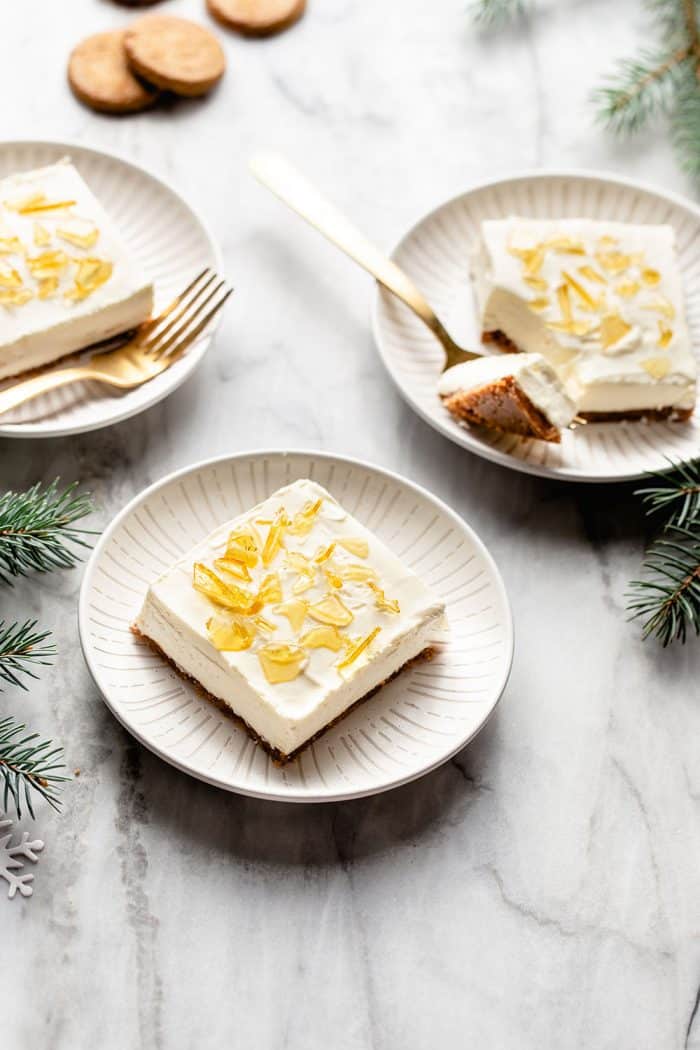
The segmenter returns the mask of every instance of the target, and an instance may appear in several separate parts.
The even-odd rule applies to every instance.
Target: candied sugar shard
[[[91,249],[97,243],[99,236],[99,231],[98,227],[92,224],[85,223],[75,224],[71,227],[63,226],[56,227],[56,235],[60,240],[65,241],[74,246],[85,249]]]
[[[231,651],[241,651],[251,647],[256,633],[255,625],[251,620],[238,616],[225,616],[219,613],[207,621],[207,629],[209,637],[217,650],[222,652]]]
[[[672,227],[578,218],[546,219],[510,218],[483,222],[471,264],[484,338],[511,351],[542,355],[557,372],[576,402],[577,414],[591,420],[671,417],[682,420],[693,412],[696,394],[697,364],[687,325],[682,281]],[[454,414],[468,422],[493,420],[495,402],[471,398],[454,403]],[[524,423],[511,411],[511,420],[501,418],[501,429],[513,427],[521,434]],[[669,355],[663,366],[646,367],[654,349]],[[502,387],[498,405],[504,407],[507,393]]]
[[[151,584],[134,627],[160,648],[174,664],[245,722],[277,758],[287,759],[429,646],[436,629],[441,626],[445,607],[398,557],[315,482],[302,479],[272,494],[262,503],[220,527]],[[250,574],[248,580],[239,579],[237,572]]]
[[[353,614],[336,594],[328,593],[316,603],[309,605],[308,614],[311,618],[323,624],[341,627],[347,627],[353,620]]]
[[[294,598],[286,602],[282,603],[277,607],[276,612],[281,615],[287,618],[294,633],[299,633],[306,618],[308,613],[308,602],[302,599]]]
[[[270,643],[258,649],[258,657],[268,683],[275,684],[285,683],[295,680],[301,672],[308,659],[306,651],[302,646],[289,644],[278,644]]]
[[[300,645],[304,648],[309,649],[325,647],[335,652],[337,652],[344,648],[345,642],[337,627],[333,626],[320,626],[311,629],[300,637]]]
[[[151,315],[154,289],[116,226],[73,165],[64,161],[50,166],[0,179],[0,266],[4,275],[9,270],[18,294],[0,296],[0,380],[50,364],[82,348],[136,327]],[[10,291],[7,281],[0,284],[0,291]]]
[[[381,630],[381,627],[377,626],[364,638],[352,647],[345,658],[338,663],[338,668],[343,670],[355,663],[372,644]]]
[[[82,300],[86,298],[108,281],[112,274],[113,266],[111,262],[97,258],[86,258],[78,260],[74,286],[66,292],[66,299]]]

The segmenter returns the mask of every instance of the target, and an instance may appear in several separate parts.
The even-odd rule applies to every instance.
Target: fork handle
[[[0,415],[53,389],[84,379],[100,379],[99,375],[90,372],[84,368],[76,367],[49,372],[18,383],[5,390],[0,392]]]
[[[433,332],[448,352],[454,343],[430,305],[408,275],[364,236],[291,165],[281,156],[272,153],[255,156],[249,165],[256,178],[328,239],[358,263],[414,312]]]

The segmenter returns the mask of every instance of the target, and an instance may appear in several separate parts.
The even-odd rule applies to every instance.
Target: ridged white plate
[[[472,189],[432,211],[403,237],[392,256],[412,277],[462,345],[479,347],[480,333],[470,285],[468,255],[483,220],[517,215],[540,218],[580,217],[642,223],[670,223],[674,228],[685,288],[689,328],[695,349],[700,348],[700,208],[689,201],[628,180],[578,172],[526,175],[494,181]],[[561,446],[458,425],[441,403],[434,389],[445,358],[439,344],[421,322],[391,294],[379,288],[374,310],[374,332],[383,361],[405,399],[423,419],[457,444],[499,464],[536,475],[586,482],[611,482],[640,477],[647,471],[665,468],[669,459],[688,459],[700,454],[700,413],[687,422],[594,424],[563,434]]]
[[[232,455],[193,466],[161,480],[133,500],[110,525],[91,556],[82,585],[79,610],[80,637],[88,666],[113,713],[139,741],[173,765],[213,785],[256,797],[299,802],[329,801],[364,796],[405,783],[435,768],[464,746],[484,725],[504,689],[512,661],[513,633],[509,605],[499,572],[484,545],[460,517],[429,493],[399,476],[359,462],[320,453],[271,451]],[[304,476],[319,482],[391,547],[447,603],[450,626],[449,640],[434,658],[405,671],[320,738],[289,765],[278,769],[259,745],[129,632],[149,582],[216,526],[259,502],[279,487]]]
[[[177,193],[159,179],[139,167],[116,156],[70,143],[37,141],[0,142],[0,177],[50,164],[68,155],[110,215],[155,284],[155,311],[163,308],[203,267],[210,266],[222,273],[221,255],[201,220]],[[79,383],[50,392],[0,417],[0,437],[54,437],[93,430],[119,422],[155,404],[177,388],[196,368],[211,343],[217,321],[196,342],[182,359],[157,378],[132,391],[120,393],[95,382]],[[0,384],[0,390],[11,384],[11,380]]]

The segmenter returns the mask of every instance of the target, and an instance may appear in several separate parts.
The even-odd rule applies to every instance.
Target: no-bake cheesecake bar
[[[195,681],[214,701],[240,718],[276,760],[284,762],[420,654],[428,650],[444,619],[444,606],[383,542],[353,517],[322,487],[306,479],[281,489],[248,512],[220,526],[150,585],[133,630],[160,650],[181,673]]]
[[[576,413],[576,406],[554,368],[538,353],[511,353],[483,357],[454,366],[443,374],[438,383],[438,392],[447,409],[457,420],[527,437],[560,443],[562,428],[568,427]]]
[[[666,225],[642,225],[584,219],[543,220],[512,218],[484,222],[471,265],[484,337],[504,349],[540,353],[556,368],[577,404],[579,414],[592,420],[675,417],[688,418],[695,405],[697,365],[690,343],[673,229]]]
[[[113,223],[74,166],[67,159],[48,167],[0,179],[0,380],[53,362],[80,349],[133,328],[151,315],[154,288]]]

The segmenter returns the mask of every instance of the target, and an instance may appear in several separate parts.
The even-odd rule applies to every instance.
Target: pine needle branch
[[[686,64],[677,89],[675,106],[671,115],[671,132],[677,155],[683,168],[691,178],[700,181],[700,86],[696,67]]]
[[[617,71],[592,96],[598,107],[598,119],[616,133],[632,133],[642,128],[652,116],[663,113],[669,117],[672,139],[682,167],[693,178],[700,181],[700,28],[698,0],[647,0],[647,7],[653,19],[659,39],[658,49],[645,52],[638,58],[619,63]]]
[[[72,568],[80,559],[77,548],[90,546],[83,537],[90,534],[74,526],[76,522],[92,511],[93,506],[90,494],[75,494],[76,484],[59,491],[57,479],[48,486],[36,485],[23,493],[7,492],[0,496],[0,582],[10,584],[12,577],[26,575],[29,571],[46,572],[58,568]]]
[[[21,624],[16,622],[7,625],[0,619],[0,682],[16,685],[24,689],[28,688],[19,675],[24,675],[34,678],[38,677],[32,669],[32,665],[47,665],[51,662],[47,658],[54,655],[56,650],[53,644],[44,644],[51,634],[47,631],[34,631],[38,621],[28,620]]]
[[[620,61],[617,70],[607,82],[593,93],[593,102],[599,106],[598,119],[615,132],[632,133],[640,129],[654,116],[661,112],[669,112],[673,106],[680,70],[689,58],[690,52],[687,46],[666,57],[654,52],[645,52],[640,58]]]
[[[504,25],[525,14],[527,9],[526,0],[473,0],[471,7],[473,19],[479,25],[486,28],[496,28]]]
[[[686,463],[670,463],[669,469],[665,471],[653,472],[652,477],[659,479],[660,484],[636,490],[635,495],[640,495],[648,514],[663,513],[667,516],[666,527],[683,527],[700,520],[700,459]]]
[[[700,634],[700,459],[688,462],[670,463],[669,469],[649,475],[656,481],[635,493],[641,496],[647,515],[661,514],[664,518],[662,532],[648,550],[644,561],[642,578],[631,582],[628,594],[628,609],[632,619],[641,619],[643,638],[654,635],[665,648],[673,641],[684,643],[690,633]]]
[[[55,786],[68,779],[57,772],[64,768],[62,748],[53,747],[51,741],[41,741],[36,733],[26,733],[26,726],[16,723],[11,717],[0,719],[0,784],[2,788],[2,807],[6,813],[12,803],[19,819],[21,819],[23,805],[34,818],[33,796],[41,796],[55,809],[60,805]]]
[[[671,526],[651,547],[644,562],[645,579],[632,581],[628,609],[633,619],[643,619],[643,637],[655,636],[664,647],[676,640],[684,643],[691,630],[700,635],[700,523],[696,522],[692,527]]]

